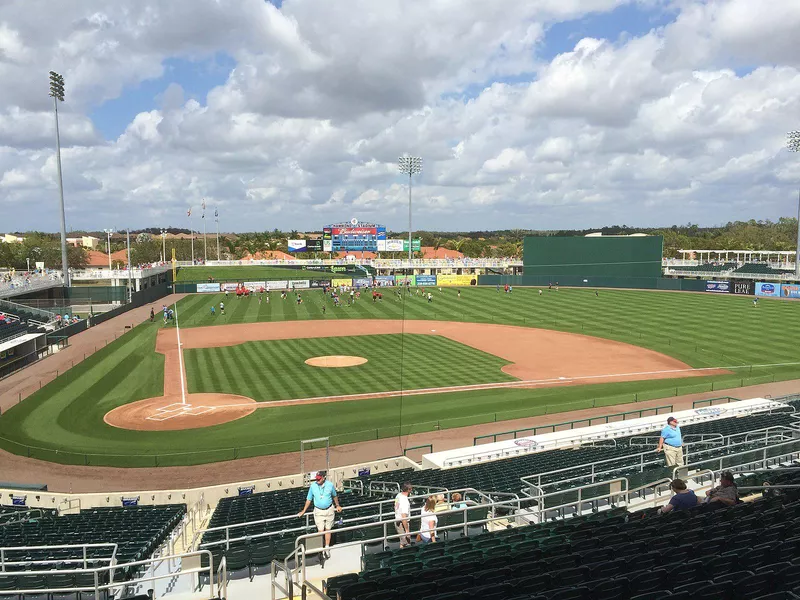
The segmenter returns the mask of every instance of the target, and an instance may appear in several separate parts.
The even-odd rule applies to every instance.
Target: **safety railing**
[[[0,572],[6,572],[8,566],[29,565],[42,565],[63,563],[67,564],[78,563],[82,564],[83,568],[87,569],[87,561],[104,561],[115,562],[118,544],[110,542],[103,543],[73,544],[60,544],[40,546],[12,546],[0,547]],[[69,550],[72,549],[81,549],[82,558],[27,559],[20,561],[11,561],[7,559],[7,554],[23,551],[45,551],[50,552],[58,550]],[[92,548],[110,548],[110,555],[103,557],[90,556],[88,551]]]
[[[276,590],[281,593],[283,598],[294,599],[294,584],[292,571],[287,564],[282,563],[277,560],[272,560],[270,567],[270,577],[271,581],[270,592],[270,596],[271,600],[277,600]],[[282,582],[278,580],[279,573],[282,578]]]
[[[724,470],[737,471],[756,468],[765,469],[786,460],[795,460],[800,457],[800,439],[768,445],[763,447],[706,459],[691,463],[687,462],[685,466],[673,468],[673,479],[692,470],[710,470],[718,473]],[[758,468],[753,465],[760,465]]]
[[[199,590],[201,586],[197,580],[201,574],[207,573],[209,580],[209,599],[218,598],[219,586],[215,585],[215,571],[211,552],[202,550],[168,557],[152,558],[113,565],[70,570],[64,569],[15,571],[13,575],[38,576],[90,574],[93,579],[93,585],[51,588],[17,589],[12,590],[0,589],[0,597],[7,596],[21,597],[29,594],[33,596],[56,594],[65,594],[94,593],[94,599],[106,596],[101,592],[115,593],[128,587],[164,579],[172,579],[182,576],[192,576],[195,580],[194,589]],[[114,571],[136,572],[143,569],[147,574],[150,565],[159,560],[173,560],[181,562],[196,556],[207,556],[209,562],[207,567],[197,567],[159,574],[152,570],[151,574],[133,578],[125,581],[114,581]]]
[[[45,517],[45,512],[41,509],[34,508],[29,510],[9,512],[9,513],[0,514],[0,527],[15,524],[23,523],[33,519],[41,519]]]
[[[689,443],[711,445],[721,445],[725,443],[725,436],[719,433],[708,433],[704,434],[686,434],[682,436],[683,441]],[[659,442],[661,436],[638,436],[632,437],[629,441],[629,446],[633,447],[654,446]]]
[[[283,528],[256,534],[231,535],[231,531],[244,530],[252,526],[270,523],[296,521],[298,518],[296,514],[208,528],[198,531],[195,535],[192,547],[207,549],[222,545],[227,549],[231,544],[251,540],[272,537],[283,536],[288,533],[296,533],[312,531],[315,527],[311,521],[312,515],[308,513],[304,516],[305,524],[300,526]],[[389,500],[381,500],[343,507],[343,513],[372,508],[374,511],[355,517],[348,518],[348,523],[369,524],[374,523],[377,517],[379,521],[387,516],[394,515],[394,499]],[[438,488],[426,488],[422,486],[414,486],[414,490],[426,489],[426,493],[412,495],[409,499],[423,499],[432,493],[442,493],[445,497],[445,501],[449,503],[454,493],[460,493],[465,496],[470,495],[492,502],[492,496],[501,497],[508,497],[510,502],[519,501],[519,496],[513,493],[497,492],[485,492],[469,487],[456,489]],[[203,533],[225,531],[226,535],[225,539],[205,542],[201,542]]]
[[[304,581],[301,590],[301,600],[307,600],[315,598],[321,600],[334,600],[308,581]]]
[[[655,407],[621,412],[595,417],[590,417],[557,423],[537,426],[477,436],[473,438],[473,446],[480,445],[485,440],[489,440],[493,443],[497,442],[499,437],[512,436],[512,439],[523,437],[535,436],[541,433],[551,433],[568,429],[573,429],[607,423],[627,420],[631,418],[641,418],[647,416],[651,413],[657,415],[673,411],[673,404]]]
[[[470,528],[484,528],[490,524],[500,521],[505,521],[509,518],[507,514],[497,515],[497,509],[512,506],[518,506],[516,516],[526,518],[529,522],[540,523],[545,520],[545,511],[539,509],[537,502],[543,502],[548,498],[564,495],[562,491],[549,494],[545,494],[537,498],[521,498],[509,501],[500,501],[435,513],[439,519],[447,515],[463,514],[463,521],[456,524],[435,527],[438,536],[440,532],[461,530],[464,535],[469,535]],[[370,524],[369,529],[382,528],[383,535],[338,544],[330,548],[323,547],[321,538],[325,532],[314,532],[297,537],[295,551],[284,563],[283,568],[284,573],[295,573],[298,577],[293,585],[303,585],[306,581],[305,565],[307,557],[327,551],[334,553],[342,553],[343,549],[356,546],[398,543],[406,535],[413,537],[421,532],[411,528],[409,533],[388,533],[394,530],[395,519]],[[553,511],[565,513],[569,510],[574,517],[595,512],[595,506],[588,509],[585,505],[591,501],[606,500],[610,507],[620,504],[626,504],[629,485],[624,477],[599,484],[590,484],[570,491],[577,492],[578,499],[546,508],[547,513]],[[469,512],[484,508],[488,509],[486,518],[468,519]],[[585,495],[586,490],[606,486],[615,489],[596,495]],[[364,528],[356,526],[336,529],[339,534],[357,531]],[[290,561],[294,561],[298,564],[294,570],[289,568]],[[354,565],[352,570],[357,570],[358,566]],[[488,516],[493,512],[496,516]],[[413,515],[410,520],[416,520]]]

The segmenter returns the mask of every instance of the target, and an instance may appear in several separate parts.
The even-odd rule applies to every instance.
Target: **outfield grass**
[[[443,337],[413,334],[380,335],[248,342],[235,346],[186,350],[184,354],[190,393],[215,392],[236,394],[263,401],[475,384],[518,380],[500,370],[508,361]],[[368,358],[368,363],[348,368],[321,368],[304,364],[306,359],[327,355],[354,355]],[[402,362],[403,370],[396,368]]]
[[[220,282],[234,282],[293,279],[303,280],[308,279],[330,279],[334,277],[344,277],[348,275],[339,275],[329,272],[274,266],[242,266],[220,267],[183,267],[178,269],[176,282],[206,282],[211,277]]]
[[[446,289],[429,304],[415,295],[401,303],[388,293],[380,304],[362,300],[353,307],[329,308],[323,315],[321,291],[304,292],[304,305],[274,300],[268,305],[253,299],[229,299],[226,320],[231,323],[304,319],[397,318],[489,322],[541,327],[588,334],[640,345],[675,357],[695,367],[744,366],[733,375],[540,389],[505,389],[284,407],[258,411],[243,419],[206,429],[171,432],[139,432],[113,429],[101,421],[107,410],[134,400],[159,395],[163,387],[163,358],[153,352],[158,324],[142,324],[0,417],[0,446],[15,452],[67,463],[135,466],[200,463],[298,449],[298,440],[327,435],[336,444],[576,409],[711,390],[800,377],[798,365],[799,355],[794,341],[800,334],[800,303],[765,299],[754,309],[751,298],[725,295],[609,290],[566,289],[538,294],[538,290],[516,289],[512,295],[496,292],[494,288],[463,288],[460,300],[455,289]],[[221,295],[195,295],[186,298],[178,304],[182,327],[210,325],[209,305],[220,301]],[[428,366],[428,371],[440,378],[435,366]],[[733,391],[731,395],[746,395],[746,391]],[[413,376],[404,369],[404,378]]]

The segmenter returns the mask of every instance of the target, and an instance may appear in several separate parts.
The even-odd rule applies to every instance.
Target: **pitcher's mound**
[[[206,427],[226,423],[251,414],[257,408],[257,403],[249,398],[232,394],[199,393],[187,395],[185,405],[179,396],[165,396],[141,400],[115,408],[104,415],[104,421],[111,426],[130,430],[149,431],[181,430]]]
[[[329,368],[349,367],[363,364],[369,362],[366,358],[354,356],[334,355],[330,356],[326,356],[314,357],[306,360],[305,363],[311,366]]]

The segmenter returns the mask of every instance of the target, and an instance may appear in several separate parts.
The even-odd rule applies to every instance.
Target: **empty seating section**
[[[25,575],[26,571],[66,570],[83,568],[83,548],[58,548],[54,546],[111,543],[117,544],[116,560],[118,564],[142,560],[149,557],[165,542],[172,531],[181,521],[186,512],[186,504],[155,506],[92,508],[73,515],[55,516],[51,513],[42,518],[0,526],[0,547],[4,547],[4,564],[0,572],[0,590],[61,588],[70,587],[94,587],[94,573],[70,573],[66,571],[63,575]],[[111,546],[87,548],[87,568],[105,567],[114,550]],[[115,572],[115,580],[127,580],[134,575],[133,569],[121,569]],[[30,547],[34,546],[53,546],[49,548],[14,550],[13,547]],[[100,577],[100,583],[108,582],[108,573]]]
[[[0,342],[17,337],[27,332],[28,328],[26,324],[17,321],[15,322],[0,322]]]
[[[788,273],[793,273],[793,270],[779,269],[774,268],[762,263],[747,263],[733,271],[733,273],[775,275],[782,275]]]
[[[400,472],[396,471],[374,476],[376,480],[400,483],[407,480],[416,485],[456,489],[469,487],[486,492],[505,492],[518,493],[522,486],[520,477],[587,465],[600,461],[624,457],[654,449],[655,445],[647,446],[630,446],[631,442],[641,435],[633,438],[618,438],[616,447],[591,446],[574,449],[556,450],[530,454],[518,457],[443,470],[427,470]],[[776,413],[724,419],[682,426],[684,436],[704,434],[720,434],[726,436],[754,431],[769,427],[787,425],[794,420],[788,413]],[[607,465],[611,471],[605,478],[625,476],[632,479],[632,483],[653,481],[671,474],[659,465],[653,465],[644,475],[639,475],[638,462],[621,460]],[[542,478],[543,484],[578,477],[583,471],[575,469],[565,473]],[[715,455],[712,446],[702,455],[706,458]],[[369,478],[361,478],[366,488],[369,484]],[[658,433],[654,432],[650,436],[656,440]],[[584,472],[592,471],[589,465]],[[720,455],[727,451],[720,449]]]
[[[327,595],[340,600],[398,600],[415,597],[430,600],[623,600],[710,598],[728,600],[751,600],[771,593],[786,594],[800,587],[800,494],[795,490],[726,508],[702,505],[695,509],[662,515],[652,511],[629,513],[617,508],[590,516],[514,528],[469,537],[364,555],[361,573],[327,578],[325,585]]]
[[[727,263],[706,263],[694,266],[669,266],[668,268],[673,271],[686,272],[714,272],[716,273],[728,271],[737,267],[737,263],[733,262],[729,262]]]

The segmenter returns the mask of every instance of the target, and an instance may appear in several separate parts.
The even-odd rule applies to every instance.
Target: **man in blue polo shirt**
[[[326,480],[326,471],[318,471],[315,476],[315,482],[311,484],[304,507],[298,514],[298,517],[302,517],[313,502],[314,506],[314,522],[319,532],[325,532],[325,548],[329,548],[331,541],[331,531],[334,519],[334,504],[336,512],[342,511],[335,487],[331,482]],[[324,557],[329,559],[330,555],[328,550],[324,550]]]
[[[665,455],[666,466],[680,467],[684,466],[682,447],[682,438],[681,431],[676,418],[671,416],[667,419],[667,426],[662,429],[656,451],[659,452],[663,450]]]

